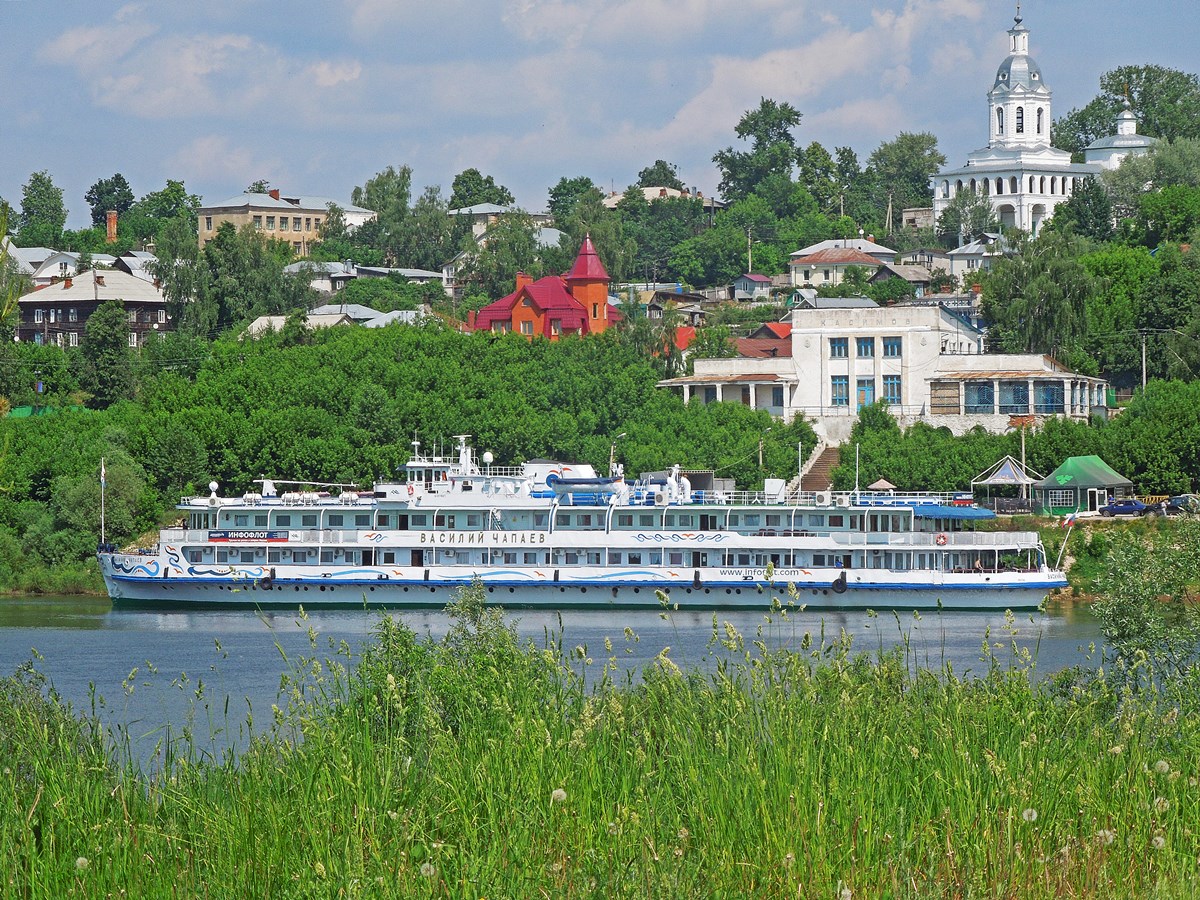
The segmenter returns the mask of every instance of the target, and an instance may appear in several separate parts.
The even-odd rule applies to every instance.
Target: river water
[[[304,618],[296,612],[237,610],[152,611],[116,608],[107,600],[68,598],[0,598],[0,675],[8,675],[30,659],[61,696],[80,712],[93,712],[128,738],[136,756],[146,760],[171,736],[190,726],[198,744],[214,753],[245,744],[249,717],[257,733],[267,724],[285,678],[301,658],[349,660],[377,626],[382,612],[365,610],[311,611]],[[1088,648],[1100,643],[1099,626],[1084,606],[1052,605],[1046,612],[1017,614],[1008,622],[1003,614],[982,612],[882,613],[876,618],[862,612],[792,612],[784,619],[747,611],[715,613],[722,638],[728,622],[748,643],[759,638],[769,649],[798,648],[807,632],[815,642],[848,633],[856,650],[876,651],[902,645],[910,666],[939,670],[948,662],[959,675],[987,670],[981,645],[989,633],[994,655],[1004,666],[1013,661],[1012,644],[1028,649],[1040,674],[1078,665],[1095,666],[1099,655]],[[582,647],[595,675],[610,655],[603,644],[610,638],[619,665],[633,676],[665,648],[680,667],[709,666],[730,652],[713,644],[714,612],[515,611],[509,614],[520,634],[540,646],[559,640],[568,651]],[[442,637],[450,624],[447,614],[438,610],[411,610],[394,614],[418,634]]]

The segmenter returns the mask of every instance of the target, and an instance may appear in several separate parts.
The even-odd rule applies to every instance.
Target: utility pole
[[[1141,357],[1142,377],[1141,382],[1143,390],[1145,390],[1147,382],[1146,349],[1146,334],[1144,331],[1141,336],[1142,338]]]
[[[752,243],[751,236],[752,228],[748,226],[746,230],[747,232],[747,253],[748,259],[747,274],[752,273]]]

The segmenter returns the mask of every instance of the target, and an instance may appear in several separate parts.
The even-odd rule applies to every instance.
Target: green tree
[[[186,220],[194,235],[198,226],[197,215],[202,202],[198,195],[188,193],[183,181],[168,180],[163,189],[147,193],[132,206],[118,224],[119,234],[132,245],[155,241],[159,232],[167,222],[179,218]]]
[[[47,171],[43,170],[32,174],[23,187],[18,237],[18,243],[22,246],[58,246],[67,217],[67,210],[63,203],[63,191],[55,185]]]
[[[1113,235],[1113,207],[1109,195],[1096,177],[1090,176],[1076,182],[1069,199],[1055,207],[1053,216],[1045,227],[1057,230],[1070,230],[1077,234],[1098,242],[1109,241]]]
[[[1179,242],[1187,241],[1200,225],[1200,187],[1174,184],[1143,195],[1139,207],[1139,213],[1135,226],[1146,246],[1155,247],[1164,241]]]
[[[733,358],[739,354],[730,327],[722,325],[711,325],[697,329],[694,338],[687,349],[687,370],[689,374],[694,372],[694,359],[704,359]]]
[[[827,212],[839,208],[841,192],[839,188],[837,167],[833,157],[821,143],[813,142],[798,153],[799,171],[800,181],[815,201],[820,211]]]
[[[257,179],[245,188],[244,193],[265,194],[269,193],[271,189],[269,181],[265,179]]]
[[[83,366],[80,380],[84,388],[91,396],[88,402],[91,407],[103,409],[118,401],[132,398],[134,386],[132,357],[128,340],[128,323],[123,301],[113,300],[100,304],[88,319],[80,349]]]
[[[111,210],[123,216],[134,204],[134,195],[132,189],[123,175],[117,173],[109,178],[100,179],[89,188],[84,197],[89,206],[93,225],[105,225],[107,212]]]
[[[556,224],[565,222],[567,218],[580,198],[591,191],[599,191],[598,187],[588,176],[578,176],[570,179],[564,176],[554,186],[549,189],[548,202],[548,209]]]
[[[517,272],[523,272],[535,278],[541,276],[543,269],[535,236],[536,228],[530,216],[524,213],[513,213],[502,217],[488,232],[486,241],[468,256],[460,274],[462,282],[474,285],[490,299],[497,299],[510,293],[515,289],[515,280]]]
[[[404,165],[398,169],[390,166],[368,179],[364,185],[353,189],[351,199],[352,204],[377,212],[376,221],[385,234],[397,232],[408,214],[411,197],[411,167]]]
[[[567,217],[559,226],[565,232],[560,247],[565,257],[573,261],[585,237],[590,235],[603,264],[614,281],[626,281],[631,271],[637,247],[625,232],[623,219],[618,213],[605,207],[600,192],[594,189],[581,195]]]
[[[497,183],[491,175],[485,176],[476,168],[469,168],[456,175],[452,183],[452,191],[449,203],[450,209],[460,209],[479,204],[488,203],[504,207],[511,207],[515,201],[511,192],[505,187]]]
[[[898,220],[900,210],[909,207],[924,207],[932,204],[930,180],[946,163],[946,157],[937,149],[937,138],[931,133],[911,133],[903,132],[891,141],[882,143],[868,158],[867,171],[877,190],[876,205],[885,228],[889,233],[895,230],[894,222]]]
[[[997,260],[983,281],[984,293],[983,313],[994,324],[989,336],[992,345],[1006,352],[1032,352],[1058,354],[1080,345],[1086,333],[1088,305],[1099,288],[1096,281],[1079,260],[1087,246],[1080,237],[1055,232],[1045,232],[1035,240],[1022,242],[1015,254]]]
[[[1155,65],[1118,67],[1105,73],[1100,80],[1101,93],[1083,108],[1072,110],[1053,124],[1053,145],[1078,155],[1093,141],[1113,134],[1117,117],[1127,101],[1138,119],[1140,133],[1168,140],[1183,138],[1200,138],[1200,82],[1196,75]]]
[[[1139,156],[1127,156],[1116,169],[1102,172],[1101,180],[1111,199],[1114,216],[1118,221],[1136,218],[1140,210],[1142,197],[1148,192],[1174,185],[1200,187],[1200,140],[1182,138],[1174,141],[1157,143],[1147,154]]]
[[[193,334],[205,334],[209,323],[196,314],[198,310],[192,307],[197,298],[199,249],[191,223],[183,217],[175,217],[165,222],[158,235],[155,247],[155,259],[146,267],[159,282],[167,307],[167,313],[178,330]]]
[[[977,239],[987,232],[995,232],[1000,229],[990,198],[968,188],[958,190],[936,221],[936,234],[945,247],[956,247]]]
[[[674,164],[658,159],[650,166],[639,171],[636,183],[638,187],[665,187],[683,191],[685,186],[678,176],[678,167]]]
[[[802,114],[788,103],[771,100],[764,97],[757,108],[744,113],[735,130],[738,139],[750,142],[750,151],[734,150],[732,146],[719,151],[712,157],[721,174],[719,189],[725,200],[733,201],[744,198],[768,175],[777,174],[790,178],[797,156],[797,148],[792,131],[799,126]]]

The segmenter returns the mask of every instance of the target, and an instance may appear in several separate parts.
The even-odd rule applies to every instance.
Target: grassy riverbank
[[[716,625],[713,641],[724,662],[712,672],[680,672],[664,654],[636,681],[614,674],[624,647],[529,648],[499,617],[466,600],[445,640],[428,642],[386,618],[353,673],[338,653],[294,658],[273,722],[224,722],[258,735],[237,760],[206,758],[181,735],[163,744],[150,773],[130,762],[121,733],[114,753],[94,722],[63,709],[28,670],[0,684],[0,854],[5,896],[515,897],[519,896],[992,897],[1190,897],[1200,885],[1196,807],[1200,794],[1200,677],[1133,691],[1123,672],[1076,673],[1033,684],[1028,657],[994,634],[981,676],[962,681],[952,672],[920,672],[905,655],[855,656],[837,642],[801,641],[796,651],[780,651]]]

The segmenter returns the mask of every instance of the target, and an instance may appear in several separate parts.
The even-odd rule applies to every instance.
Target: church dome
[[[1023,88],[1027,90],[1037,90],[1042,87],[1042,74],[1039,65],[1027,54],[1013,54],[1004,60],[998,68],[994,88],[1009,89]]]

